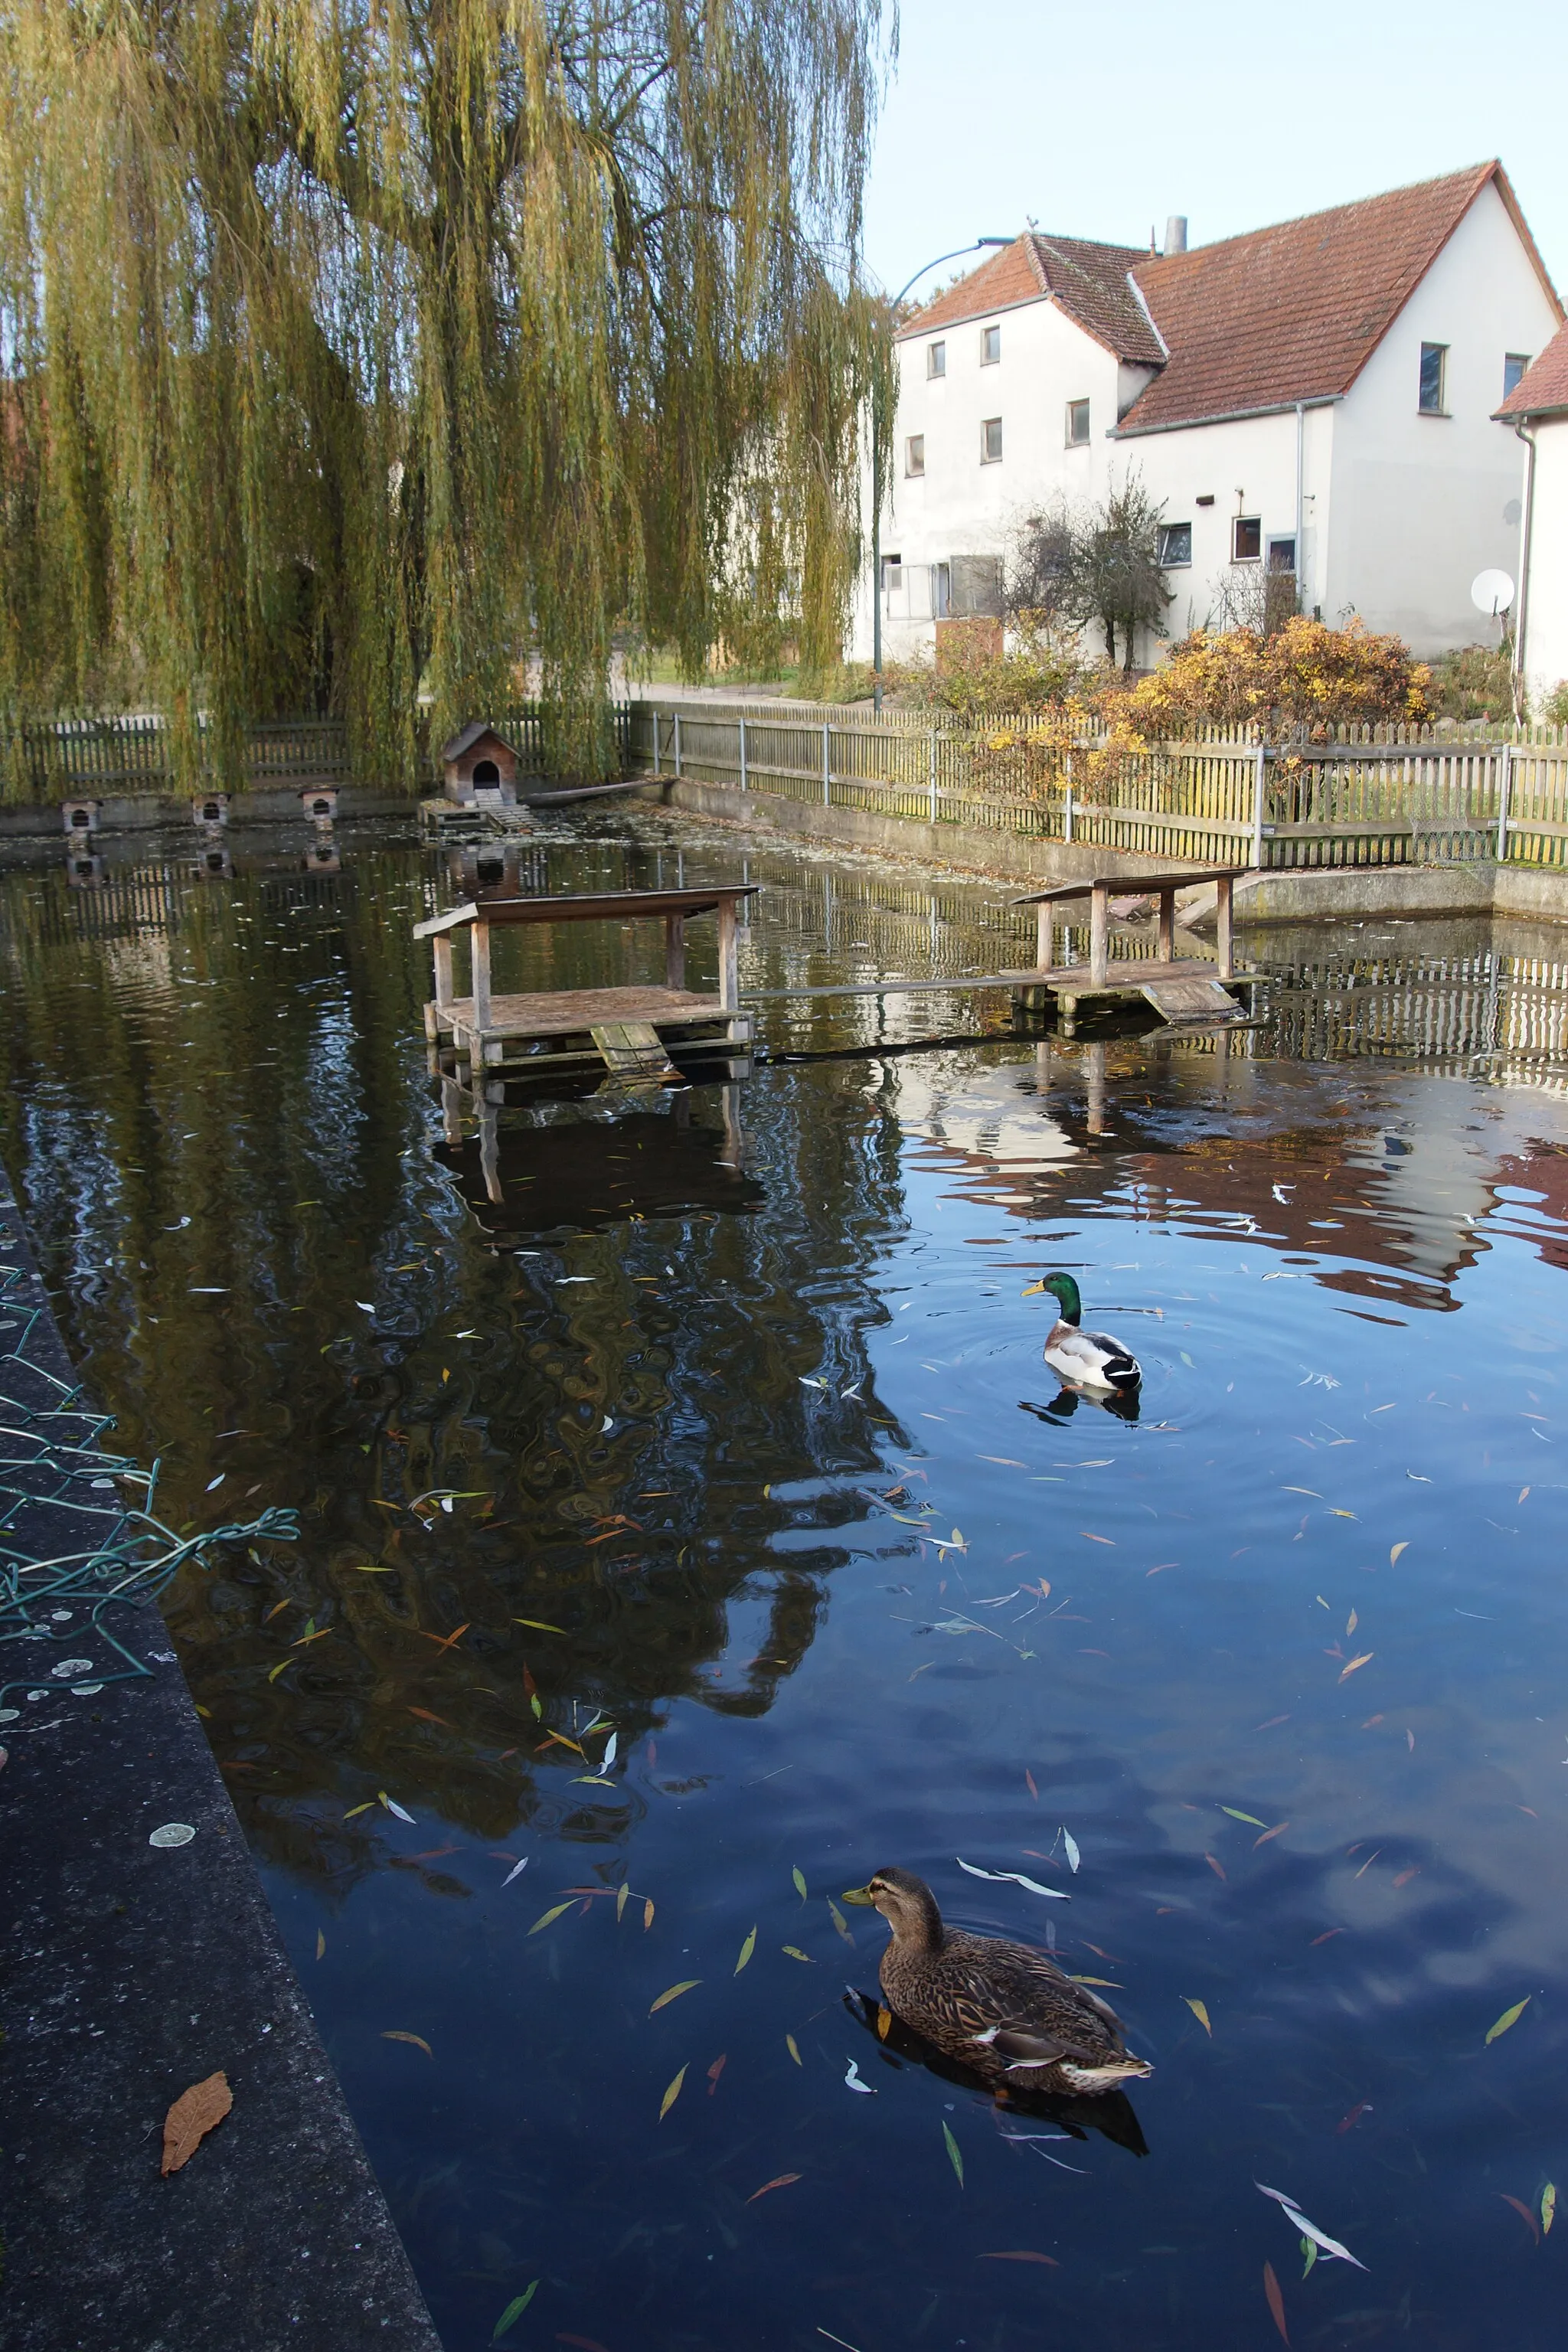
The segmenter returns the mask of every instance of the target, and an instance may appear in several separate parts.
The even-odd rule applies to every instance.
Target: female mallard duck
[[[946,1928],[931,1889],[918,1876],[896,1866],[877,1871],[865,1886],[845,1893],[844,1902],[877,1907],[889,1921],[892,1937],[879,1969],[882,1990],[897,2015],[945,2054],[961,2061],[989,2082],[1022,2090],[1097,2095],[1152,2074],[1151,2063],[1128,2053],[1120,2021],[1103,2000],[1066,1976],[1046,1955],[1022,1944]]]
[[[1048,1276],[1023,1294],[1026,1297],[1044,1292],[1056,1296],[1061,1310],[1046,1340],[1043,1358],[1064,1381],[1081,1387],[1126,1391],[1137,1387],[1142,1376],[1138,1361],[1121,1343],[1106,1333],[1080,1330],[1081,1301],[1077,1283],[1071,1276],[1058,1272]]]

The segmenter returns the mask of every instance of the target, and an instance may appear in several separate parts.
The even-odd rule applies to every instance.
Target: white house
[[[881,522],[884,657],[906,658],[931,646],[937,618],[997,612],[997,561],[1022,520],[1062,500],[1087,507],[1135,472],[1163,510],[1171,636],[1225,616],[1266,568],[1296,575],[1301,607],[1336,624],[1354,613],[1427,656],[1478,636],[1468,586],[1480,569],[1517,562],[1523,455],[1499,410],[1565,316],[1500,164],[1492,161],[1458,173],[1187,251],[1184,222],[1173,219],[1163,254],[1027,232],[964,277],[901,329],[894,483]],[[854,653],[871,654],[870,579],[854,617]],[[1152,640],[1138,646],[1141,663],[1158,657]]]
[[[1501,406],[1498,416],[1526,442],[1525,487],[1517,565],[1510,566],[1522,587],[1516,613],[1516,661],[1527,677],[1532,698],[1538,701],[1568,677],[1568,330],[1565,326],[1532,364]]]

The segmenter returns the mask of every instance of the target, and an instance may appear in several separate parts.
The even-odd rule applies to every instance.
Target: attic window
[[[1422,414],[1441,415],[1446,413],[1445,402],[1447,346],[1423,342],[1420,351],[1418,409]]]
[[[1517,389],[1531,363],[1531,354],[1509,353],[1505,355],[1503,383],[1503,395],[1505,399]]]
[[[944,341],[937,341],[927,346],[927,371],[928,378],[944,377],[946,373],[946,349]]]
[[[1233,520],[1232,537],[1232,561],[1236,562],[1256,562],[1261,560],[1261,518],[1238,516]]]
[[[988,325],[983,330],[982,365],[997,364],[1000,359],[1000,341],[1001,331],[999,325]]]
[[[1090,437],[1090,403],[1087,398],[1068,402],[1066,412],[1066,442],[1068,446],[1087,446]]]

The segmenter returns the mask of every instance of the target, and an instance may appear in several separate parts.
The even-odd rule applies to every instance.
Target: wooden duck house
[[[442,746],[444,793],[448,800],[466,804],[514,805],[517,798],[518,755],[515,747],[496,730],[485,722],[472,722]]]

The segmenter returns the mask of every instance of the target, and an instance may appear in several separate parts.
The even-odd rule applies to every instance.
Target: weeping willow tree
[[[807,662],[836,659],[859,550],[859,488],[867,403],[889,403],[887,313],[856,277],[860,194],[888,33],[878,0],[4,0],[0,22],[0,700],[14,717],[145,696],[168,712],[182,767],[238,774],[245,719],[316,710],[345,715],[359,758],[412,778],[421,690],[436,733],[516,699],[519,660],[538,664],[556,766],[604,773],[610,758],[606,674],[617,632],[675,646],[693,670],[719,638],[741,644],[787,625]]]

